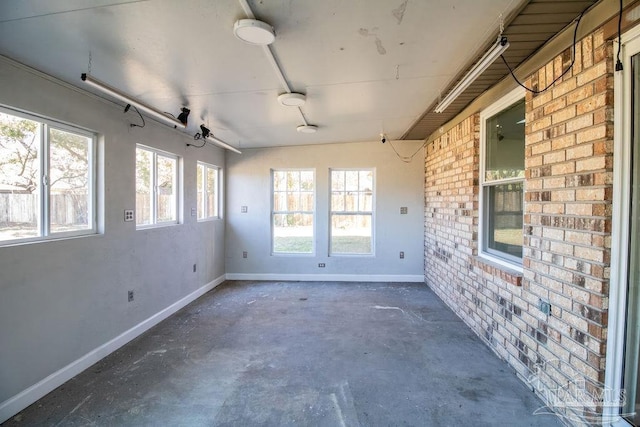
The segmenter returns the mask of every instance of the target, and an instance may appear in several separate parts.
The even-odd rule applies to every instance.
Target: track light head
[[[209,129],[204,126],[204,124],[202,124],[201,126],[200,124],[201,134],[202,138],[206,138],[211,135],[211,133]]]
[[[181,112],[178,116],[177,118],[182,124],[186,126],[187,125],[188,117],[190,113],[190,110],[187,108],[183,107],[182,109],[181,107]]]

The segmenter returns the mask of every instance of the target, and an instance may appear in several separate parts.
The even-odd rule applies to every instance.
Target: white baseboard
[[[108,355],[148,330],[179,310],[214,288],[225,280],[225,276],[223,275],[186,296],[111,340],[93,350],[23,391],[5,401],[0,404],[0,423],[4,422],[22,410]]]
[[[337,281],[360,282],[424,282],[424,275],[369,275],[347,274],[254,274],[232,273],[226,273],[226,280],[251,280],[274,281]]]

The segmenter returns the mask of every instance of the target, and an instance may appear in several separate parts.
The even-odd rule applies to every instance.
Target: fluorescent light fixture
[[[434,111],[437,113],[441,113],[463,92],[509,47],[509,43],[506,37],[502,36],[498,40],[457,84],[437,106]]]
[[[301,125],[297,127],[297,131],[301,133],[311,134],[317,132],[318,127],[314,125]]]
[[[235,22],[233,30],[235,36],[239,39],[249,44],[265,46],[271,44],[275,39],[275,32],[273,27],[265,22],[254,19],[242,19]]]
[[[186,127],[186,117],[184,117],[184,123],[172,116],[158,110],[142,102],[99,80],[94,78],[88,74],[82,72],[81,79],[90,85],[113,97],[133,106],[162,121],[172,126],[184,128]]]
[[[205,138],[208,141],[212,143],[221,147],[239,154],[243,153],[234,147],[219,139],[211,134]]]
[[[293,92],[294,93],[285,93],[278,96],[278,100],[281,105],[285,106],[289,106],[300,107],[304,105],[306,101],[306,95],[301,93],[297,93]]]

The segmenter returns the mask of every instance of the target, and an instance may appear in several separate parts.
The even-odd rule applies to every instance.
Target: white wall
[[[347,143],[262,149],[245,149],[242,155],[229,154],[227,158],[227,194],[226,269],[228,278],[251,278],[305,280],[376,280],[423,281],[423,177],[424,153],[421,149],[411,163],[404,163],[394,154],[390,145],[377,142]],[[329,168],[376,168],[375,256],[328,256],[329,238]],[[272,168],[314,168],[316,173],[316,255],[271,255],[270,196],[270,172]],[[415,153],[421,142],[396,142],[397,150],[404,155]],[[408,207],[408,215],[400,215],[401,206]],[[241,206],[248,206],[248,213],[241,213]],[[405,259],[399,259],[399,251],[405,251]],[[326,268],[319,268],[317,263],[326,263]],[[242,258],[243,251],[248,251],[248,258]]]
[[[130,128],[128,119],[136,119],[133,115],[124,115],[121,107],[57,83],[25,70],[0,57],[0,103],[89,129],[99,133],[101,141],[100,158],[102,177],[103,234],[79,238],[0,247],[0,422],[52,384],[50,379],[25,394],[21,392],[60,370],[175,303],[220,281],[224,276],[224,224],[223,220],[199,222],[189,214],[196,205],[196,162],[200,160],[224,167],[225,153],[220,149],[208,146],[202,149],[187,148],[185,143],[193,140],[190,136],[148,119],[145,129]],[[182,156],[185,183],[183,225],[136,231],[134,222],[123,222],[123,210],[135,208],[135,146],[137,142]],[[127,290],[135,290],[135,301],[127,302]],[[114,348],[103,349],[99,356]],[[191,271],[195,262],[198,272]],[[77,84],[81,87],[80,70]]]

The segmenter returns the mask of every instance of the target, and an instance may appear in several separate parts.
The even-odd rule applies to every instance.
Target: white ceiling
[[[195,134],[203,122],[219,138],[239,148],[376,140],[383,131],[392,139],[400,138],[464,67],[495,34],[501,14],[506,17],[523,3],[519,0],[248,0],[255,17],[275,26],[276,40],[271,46],[292,90],[307,93],[307,102],[302,110],[309,124],[318,125],[318,132],[310,135],[295,132],[302,119],[295,108],[280,106],[276,96],[284,91],[262,48],[245,44],[233,36],[233,22],[246,16],[238,0],[1,0],[0,5],[0,53],[76,86],[91,90],[79,78],[85,72],[161,110],[178,114],[181,105],[191,108],[187,133]],[[122,120],[136,120],[130,111]]]

